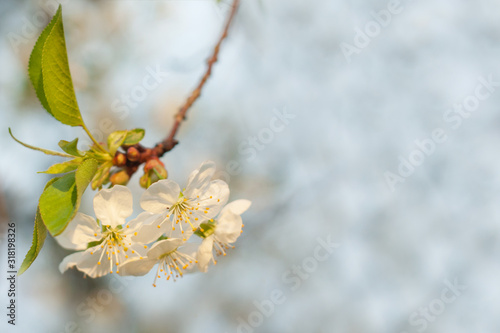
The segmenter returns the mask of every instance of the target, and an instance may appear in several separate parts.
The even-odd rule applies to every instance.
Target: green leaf
[[[30,56],[28,70],[30,79],[35,89],[37,96],[40,101],[42,105],[50,114],[54,116],[50,108],[46,98],[43,86],[42,67],[42,53],[44,45],[57,20],[57,15],[55,15],[47,26],[42,32],[37,41],[34,47]]]
[[[45,171],[39,172],[37,173],[56,174],[61,174],[76,170],[81,162],[82,162],[82,158],[75,158],[75,159],[61,163],[53,165],[48,169]]]
[[[39,204],[41,216],[48,230],[52,236],[57,236],[65,229],[67,225],[73,218],[77,212],[81,201],[81,197],[97,170],[97,161],[93,159],[87,159],[80,164],[75,172],[69,173],[61,177],[45,189],[40,198]]]
[[[143,129],[132,129],[127,132],[127,135],[123,143],[121,144],[126,145],[133,145],[138,143],[143,139],[145,134],[145,130]]]
[[[15,137],[14,136],[12,133],[11,129],[9,127],[9,133],[14,140],[24,146],[28,148],[33,150],[40,151],[48,155],[73,158],[73,156],[67,154],[54,151],[36,147],[22,142]]]
[[[107,141],[108,143],[108,150],[111,155],[114,156],[119,147],[123,144],[128,135],[128,131],[126,130],[119,130],[121,131],[116,131],[111,133],[108,137]]]
[[[112,166],[112,162],[106,162],[100,166],[95,175],[92,181],[91,186],[92,189],[95,190],[100,187],[108,181],[110,170]]]
[[[71,155],[79,157],[83,157],[84,153],[78,150],[77,147],[78,142],[78,138],[77,138],[70,142],[69,142],[65,140],[60,140],[58,144],[62,150]]]
[[[23,274],[31,265],[34,262],[42,248],[47,234],[47,230],[40,215],[40,210],[38,206],[37,209],[35,220],[32,245],[25,257],[18,272],[18,276],[19,275]],[[45,188],[46,188],[59,178],[53,178],[46,184]]]
[[[38,255],[42,248],[47,234],[47,230],[41,218],[40,211],[38,207],[37,209],[34,228],[32,245],[25,257],[17,274],[20,275],[26,271],[31,265],[34,261]]]
[[[52,115],[62,123],[72,126],[85,126],[77,103],[68,62],[62,17],[62,7],[60,6],[48,26],[44,29],[35,46],[30,57],[29,71],[31,80],[42,104],[47,110]]]
[[[112,155],[111,155],[107,152],[103,152],[99,150],[94,146],[91,149],[85,153],[87,158],[92,158],[100,162],[100,163],[108,161],[112,161],[113,157]]]
[[[97,171],[98,167],[98,162],[93,159],[87,159],[79,166],[76,172],[76,186],[77,188],[78,208],[80,203],[81,197],[93,178]]]

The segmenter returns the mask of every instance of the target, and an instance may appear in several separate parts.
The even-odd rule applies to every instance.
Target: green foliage
[[[58,10],[48,26],[44,29],[35,46],[30,57],[29,68],[29,75],[40,101],[46,110],[59,121],[64,124],[72,126],[85,126],[77,103],[68,62],[62,17],[62,9],[60,5]]]
[[[108,150],[111,155],[114,156],[119,147],[122,145],[125,140],[127,136],[127,130],[119,130],[121,131],[116,131],[111,133],[108,137],[107,142],[108,146]]]
[[[143,139],[145,134],[145,130],[143,129],[132,129],[134,130],[129,130],[127,131],[127,135],[123,143],[121,144],[126,145],[133,145],[138,143]]]
[[[47,234],[47,230],[40,215],[40,210],[38,206],[36,212],[34,229],[33,234],[33,238],[32,245],[25,257],[17,274],[20,275],[26,271],[31,265],[37,257],[43,246]],[[46,188],[56,181],[59,178],[53,178],[46,184],[45,188]]]
[[[54,151],[36,147],[22,142],[15,137],[14,137],[10,128],[9,129],[9,133],[14,140],[24,146],[28,148],[33,150],[40,151],[48,155],[58,156],[63,157],[68,157],[72,158],[73,156],[67,154]]]
[[[51,21],[47,26],[42,32],[37,41],[34,47],[30,56],[28,70],[30,79],[35,89],[37,96],[40,101],[42,105],[49,113],[53,115],[46,98],[43,86],[42,60],[42,56],[43,48],[48,37],[54,25],[57,20],[56,14]]]
[[[58,144],[62,150],[69,154],[73,156],[82,157],[85,155],[85,154],[77,149],[78,139],[79,138],[77,138],[70,142],[63,140],[61,140]]]
[[[17,274],[20,275],[26,271],[31,265],[37,257],[41,250],[44,244],[45,239],[47,234],[47,230],[41,218],[40,211],[38,207],[37,209],[34,227],[32,245],[25,257]]]
[[[91,187],[94,191],[95,190],[101,187],[109,182],[109,178],[110,170],[112,166],[112,162],[110,161],[106,161],[108,162],[103,163],[98,169],[91,183]]]
[[[40,172],[38,173],[55,174],[61,174],[69,172],[77,169],[79,165],[83,160],[82,158],[75,158],[75,159],[61,163],[55,164],[50,167],[46,171]]]
[[[73,218],[78,210],[82,195],[96,173],[98,164],[96,160],[91,159],[87,159],[80,164],[76,170],[61,177],[47,187],[40,197],[39,207],[41,216],[45,225],[52,236],[57,236],[65,229],[67,225]]]
[[[143,138],[146,132],[142,129],[135,129],[131,130],[123,130],[112,132],[108,137],[108,150],[111,155],[114,156],[119,147],[123,145],[130,146],[139,143]]]
[[[60,140],[59,145],[63,152],[59,152],[36,147],[22,142],[15,137],[9,127],[9,132],[14,140],[27,148],[43,152],[48,155],[64,157],[70,160],[55,164],[41,173],[62,175],[49,180],[40,198],[36,213],[32,245],[21,266],[19,274],[27,270],[36,258],[43,245],[48,230],[52,236],[56,236],[63,232],[78,210],[83,193],[89,185],[95,190],[110,182],[110,176],[113,166],[113,158],[120,147],[133,145],[139,143],[144,137],[145,133],[144,129],[137,129],[117,131],[110,134],[107,141],[107,151],[96,141],[83,121],[76,98],[69,66],[65,40],[61,5],[50,22],[40,35],[30,55],[28,73],[38,98],[43,106],[55,119],[64,124],[72,126],[81,126],[94,143],[87,151],[79,151],[77,138],[72,141]]]

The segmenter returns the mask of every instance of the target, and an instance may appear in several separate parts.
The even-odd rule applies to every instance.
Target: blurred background
[[[61,276],[57,265],[68,253],[49,237],[36,263],[18,279],[17,326],[6,324],[7,286],[5,277],[0,278],[1,332],[385,332],[498,332],[500,299],[500,152],[500,90],[500,21],[499,0],[345,1],[243,1],[210,79],[177,136],[181,143],[163,158],[172,179],[184,185],[188,175],[205,159],[214,160],[231,189],[231,199],[249,198],[254,204],[243,216],[245,228],[234,249],[206,274],[191,274],[176,282],[162,280],[153,288],[154,273],[135,279],[108,277],[93,280],[72,269]],[[205,70],[205,63],[219,35],[230,7],[230,1],[102,1],[64,0],[63,11],[70,66],[82,115],[98,141],[115,129],[146,128],[145,145],[152,146],[169,132],[175,114]],[[27,76],[28,57],[37,37],[56,9],[52,0],[0,1],[0,144],[3,150],[0,162],[0,212],[4,228],[7,221],[16,222],[18,266],[30,247],[35,209],[48,175],[36,174],[60,159],[26,149],[9,138],[7,127],[22,141],[57,151],[58,140],[80,137],[83,146],[88,140],[82,130],[59,124],[42,109]],[[138,213],[141,192],[137,173],[131,182]],[[0,244],[2,276],[6,276],[5,227]],[[92,191],[87,191],[80,211],[92,215]],[[443,133],[441,142],[430,141],[436,128]],[[329,241],[338,244],[328,252],[321,246]],[[157,83],[153,89],[144,89],[144,80]],[[416,141],[428,144],[420,149]]]

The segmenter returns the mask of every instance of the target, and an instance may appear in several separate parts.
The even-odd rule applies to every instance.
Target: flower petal
[[[239,215],[235,214],[228,210],[227,210],[218,218],[214,233],[217,239],[223,243],[229,244],[235,242],[241,233],[242,225],[242,220]]]
[[[191,257],[196,258],[196,256],[198,249],[201,244],[199,243],[195,243],[189,242],[191,243],[185,243],[177,249],[177,252],[180,252],[185,254]]]
[[[156,240],[171,228],[170,225],[171,225],[170,221],[163,216],[163,217],[158,214],[154,214],[147,219],[152,221],[146,225],[146,223],[137,229],[137,230],[132,237],[132,241],[147,244]],[[146,212],[139,215],[148,214],[153,214],[148,212]]]
[[[193,207],[200,207],[200,212],[204,212],[202,217],[209,219],[214,217],[220,212],[223,207],[227,202],[230,193],[228,185],[224,181],[220,180],[213,180],[210,184],[206,192],[190,202]]]
[[[101,258],[101,253],[107,248],[101,249],[100,244],[83,252],[84,254],[76,265],[77,269],[92,278],[100,277],[106,275],[111,272],[109,261],[105,255],[102,259],[104,261],[99,265],[98,263]]]
[[[65,257],[62,261],[59,266],[59,269],[62,275],[67,269],[74,267],[85,255],[85,252],[76,252]]]
[[[215,162],[211,161],[206,161],[201,164],[199,168],[193,171],[189,177],[185,192],[185,197],[192,198],[202,194],[206,191],[209,186],[211,180],[216,170]]]
[[[189,239],[192,235],[194,232],[190,225],[184,223],[183,226],[183,230],[181,230],[180,226],[176,224],[174,224],[175,228],[175,231],[171,226],[170,228],[171,224],[169,224],[169,228],[166,229],[165,234],[170,238],[179,238],[185,240]],[[199,224],[199,222],[198,224],[193,224],[196,228]]]
[[[125,219],[133,213],[133,199],[131,191],[126,186],[116,185],[113,188],[100,190],[94,198],[94,210],[97,218],[101,221],[102,225],[107,225],[114,227],[125,223]]]
[[[187,263],[187,267],[183,268],[183,274],[189,274],[195,272],[195,268],[197,267],[196,262],[197,253],[198,249],[201,244],[199,242],[197,243],[186,243],[178,248],[176,252],[179,253],[186,255],[192,258],[193,259],[188,262]]]
[[[168,207],[172,206],[178,201],[180,192],[180,188],[178,184],[171,180],[167,179],[165,180],[161,180],[151,185],[143,194],[141,198],[141,207],[145,210],[154,213],[162,213],[166,211]]]
[[[212,235],[210,236],[205,238],[199,247],[196,255],[196,259],[198,262],[198,269],[202,272],[207,272],[209,263],[213,260],[213,242],[214,240]]]
[[[222,209],[221,214],[223,214],[226,210],[230,210],[231,211],[235,214],[240,215],[244,213],[251,205],[251,201],[244,199],[239,199],[241,200],[236,200],[229,203]]]
[[[128,261],[123,264],[119,266],[119,275],[124,276],[142,276],[148,273],[154,266],[158,261],[155,259],[144,258],[146,259],[136,259]]]
[[[147,254],[149,259],[150,258],[155,258],[157,259],[163,255],[174,251],[181,245],[185,242],[182,239],[178,238],[170,238],[172,239],[168,239],[157,242],[151,247]]]
[[[82,213],[77,213],[75,217],[68,225],[64,231],[60,235],[55,237],[56,240],[62,247],[73,250],[83,250],[87,249],[88,243],[100,240],[101,238],[101,231],[99,226],[95,219],[92,217]]]

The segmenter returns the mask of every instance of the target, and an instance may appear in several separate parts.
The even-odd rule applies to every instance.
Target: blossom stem
[[[89,137],[94,143],[102,152],[107,153],[107,152],[98,141],[94,138],[85,124],[82,124],[82,127]]]

